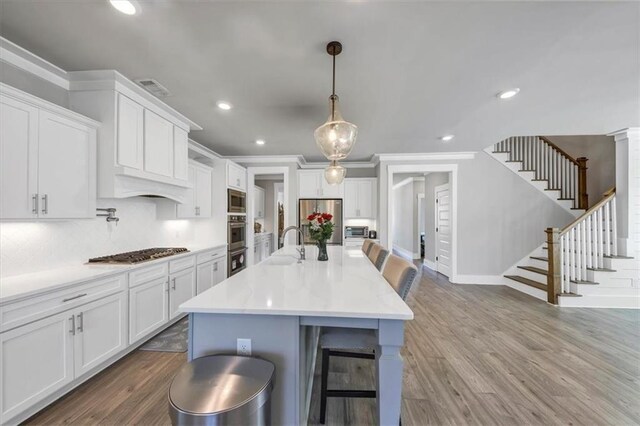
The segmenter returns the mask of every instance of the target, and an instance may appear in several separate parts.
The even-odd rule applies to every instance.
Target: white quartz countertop
[[[0,305],[38,294],[60,289],[114,274],[126,272],[159,263],[166,262],[207,250],[223,247],[227,243],[215,243],[210,245],[186,246],[189,252],[179,254],[132,265],[104,264],[82,264],[9,277],[0,279]]]
[[[306,246],[306,260],[301,263],[296,262],[298,255],[294,247],[288,246],[277,251],[262,262],[231,277],[179,306],[182,312],[197,313],[218,313],[362,318],[413,320],[413,313],[359,248],[328,246],[329,261],[323,262],[316,261],[318,249],[314,246]]]

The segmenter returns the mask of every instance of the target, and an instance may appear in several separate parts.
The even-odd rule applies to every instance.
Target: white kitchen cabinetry
[[[165,276],[153,279],[129,290],[129,343],[131,344],[148,335],[164,324],[168,321],[168,310],[169,290],[168,277]]]
[[[229,187],[246,193],[247,189],[247,184],[246,169],[228,160],[227,165],[227,186]]]
[[[169,300],[169,318],[173,319],[180,316],[179,306],[196,295],[196,276],[195,269],[192,267],[185,270],[172,274],[169,280],[170,289]]]
[[[254,265],[264,260],[270,256],[272,252],[272,233],[265,233],[261,234],[254,234]]]
[[[127,295],[125,291],[84,305],[74,312],[75,316],[74,348],[75,372],[76,377],[81,375],[120,352],[128,346],[127,335]]]
[[[199,294],[211,288],[226,279],[226,271],[225,267],[226,263],[226,256],[221,256],[214,260],[208,261],[197,265],[196,279],[197,287],[196,293]]]
[[[63,312],[9,331],[0,335],[0,355],[1,381],[0,416],[4,422],[63,387],[74,379],[74,337],[72,333],[73,320],[72,312]]]
[[[191,187],[188,181],[188,131],[201,128],[117,72],[111,71],[69,72],[72,81],[69,97],[70,107],[102,122],[98,132],[100,142],[98,149],[98,197],[103,198],[123,198],[144,195],[156,195],[182,202],[186,196],[186,189]]]
[[[183,203],[177,203],[171,200],[163,199],[158,200],[157,216],[161,219],[176,219],[209,218],[212,216],[212,169],[199,163],[191,160],[188,167],[188,178],[193,187],[188,189]]]
[[[42,219],[95,218],[96,184],[96,129],[99,123],[6,85],[0,84],[0,207],[0,219]]]
[[[334,185],[329,185],[324,177],[324,170],[298,170],[298,194],[299,198],[344,198],[344,184]]]
[[[377,183],[377,179],[373,178],[353,178],[351,179],[345,179],[344,185],[345,189],[344,204],[344,215],[345,219],[354,218],[364,218],[371,219],[376,217],[375,208]]]
[[[254,186],[254,219],[263,219],[265,216],[265,190],[258,186]]]

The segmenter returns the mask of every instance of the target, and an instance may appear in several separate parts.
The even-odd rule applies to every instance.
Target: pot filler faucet
[[[298,252],[300,256],[299,260],[305,260],[305,259],[304,236],[302,230],[299,228],[295,226],[290,226],[285,229],[284,229],[279,241],[279,243],[280,247],[284,246],[284,240],[286,235],[288,231],[293,230],[297,231],[300,235],[301,247],[300,249],[296,249]]]

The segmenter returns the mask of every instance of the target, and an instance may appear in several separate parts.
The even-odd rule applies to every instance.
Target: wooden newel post
[[[561,278],[560,273],[560,264],[561,260],[560,245],[560,228],[547,228],[545,231],[547,235],[548,259],[547,291],[548,303],[557,304],[558,293],[561,291],[560,286],[560,282]]]
[[[588,209],[587,179],[587,169],[586,162],[589,160],[585,157],[580,157],[576,159],[578,166],[578,179],[579,201],[579,208],[584,209]]]

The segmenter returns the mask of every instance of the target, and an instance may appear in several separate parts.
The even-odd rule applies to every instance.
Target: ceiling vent
[[[142,79],[138,79],[134,81],[137,83],[150,93],[159,98],[169,97],[170,93],[167,88],[160,84],[157,80],[150,78],[146,78]]]

